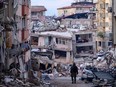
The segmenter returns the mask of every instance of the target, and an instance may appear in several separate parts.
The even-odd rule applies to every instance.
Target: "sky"
[[[45,6],[47,10],[46,13],[47,16],[51,16],[56,15],[57,17],[57,12],[58,14],[57,9],[57,8],[65,6],[70,6],[73,1],[74,3],[74,0],[31,0],[31,5],[41,5]]]

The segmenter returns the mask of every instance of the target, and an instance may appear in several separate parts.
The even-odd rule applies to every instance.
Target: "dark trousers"
[[[72,83],[76,83],[76,73],[71,73],[71,77]]]

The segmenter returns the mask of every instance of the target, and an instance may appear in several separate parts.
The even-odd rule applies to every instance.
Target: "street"
[[[92,83],[86,83],[83,81],[79,80],[79,77],[77,77],[77,79],[76,84],[72,84],[71,82],[71,78],[69,77],[59,77],[55,79],[51,81],[50,81],[53,86],[54,87],[92,87],[93,86]]]
[[[116,87],[116,0],[0,0],[0,87]],[[72,78],[73,81],[71,81],[71,76]]]

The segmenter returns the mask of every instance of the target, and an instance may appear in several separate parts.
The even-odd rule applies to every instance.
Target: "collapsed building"
[[[9,72],[9,70],[13,68],[17,68],[21,70],[21,74],[25,69],[24,65],[27,63],[30,58],[30,53],[29,39],[29,34],[30,26],[29,28],[30,22],[30,7],[31,3],[30,0],[23,0],[19,1],[15,0],[1,0],[0,3],[0,28],[1,32],[0,41],[0,55],[1,53],[0,59],[0,63],[4,64],[3,65],[2,67],[4,70],[4,74]]]
[[[74,45],[73,45],[75,49],[73,50],[74,52],[75,54],[76,52],[75,57],[76,55],[83,56],[88,56],[92,55],[96,53],[96,42],[95,40],[97,27],[93,20],[95,19],[95,13],[90,13],[86,12],[88,13],[78,13],[73,15],[67,16],[66,16],[64,20],[63,18],[61,23],[65,25],[68,29],[68,30],[72,32],[73,34]]]
[[[96,35],[97,24],[95,20],[96,20],[96,16],[95,3],[89,2],[79,2],[75,3],[72,3],[72,5],[67,7],[58,8],[58,10],[65,10],[65,14],[56,18],[55,17],[56,24],[55,22],[53,23],[54,25],[50,22],[48,24],[47,20],[40,30],[41,25],[39,28],[38,26],[38,31],[33,32],[31,35],[33,41],[31,42],[35,41],[33,47],[40,49],[41,52],[43,49],[50,50],[52,51],[53,55],[52,59],[59,60],[57,59],[61,60],[58,62],[62,62],[65,61],[65,63],[69,63],[73,62],[74,58],[76,58],[76,56],[90,56],[95,54],[96,52],[96,43],[95,39]],[[68,14],[68,10],[70,9],[74,9],[76,10],[76,13],[70,14]],[[76,9],[77,8],[81,8],[83,9],[81,12],[81,9]],[[60,28],[59,25],[61,24],[62,25]],[[46,28],[46,25],[50,25],[52,26],[47,26]],[[53,26],[55,26],[57,26],[53,28]],[[58,22],[60,21],[60,23],[59,24]],[[41,24],[39,23],[38,23],[39,25]],[[36,41],[36,45],[35,43]],[[62,14],[62,11],[61,12]],[[63,29],[62,27],[63,26]]]
[[[83,56],[90,56],[94,55],[97,51],[96,40],[97,35],[96,34],[97,30],[96,11],[96,3],[94,3],[94,2],[90,0],[91,1],[78,1],[74,3],[71,4],[71,6],[69,6],[58,8],[59,16],[59,17],[56,19],[61,21],[61,24],[65,25],[67,29],[73,33],[73,43],[72,43],[74,47],[73,48],[73,57],[78,58],[76,57]],[[72,14],[68,14],[70,13],[72,12]],[[62,14],[64,15],[59,15],[61,14]]]
[[[38,41],[35,43],[37,43],[36,45],[32,44],[33,47],[36,46],[36,48],[37,48],[41,51],[51,51],[53,54],[52,60],[55,61],[59,62],[60,64],[60,62],[65,63],[69,63],[73,60],[72,57],[72,53],[73,55],[72,50],[72,36],[70,32],[66,30],[65,31],[61,30],[56,30],[58,31],[50,31],[40,32],[36,33],[36,36],[32,34],[31,36],[32,40],[32,43],[35,41]],[[36,40],[33,39],[36,38]]]

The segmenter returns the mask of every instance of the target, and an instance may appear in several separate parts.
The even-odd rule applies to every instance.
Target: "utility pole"
[[[5,2],[3,2],[3,7],[4,11],[3,16],[3,25],[4,29],[2,33],[2,46],[1,44],[2,48],[2,54],[3,62],[5,66],[5,70],[7,67],[7,65],[5,64],[7,60],[6,59],[6,31],[5,27],[6,19],[5,21],[6,17],[6,13],[7,3]]]
[[[112,0],[112,29],[113,41],[114,50],[114,54],[115,54],[116,54],[116,0]],[[116,57],[115,55],[114,55],[115,59]]]
[[[0,30],[1,36],[1,41],[0,46],[0,50],[1,56],[0,54],[1,59],[0,57],[0,63],[4,63],[3,54],[2,56],[3,52],[3,46],[2,48],[3,44],[3,34],[4,26],[3,28],[0,24],[0,26],[1,32]]]

